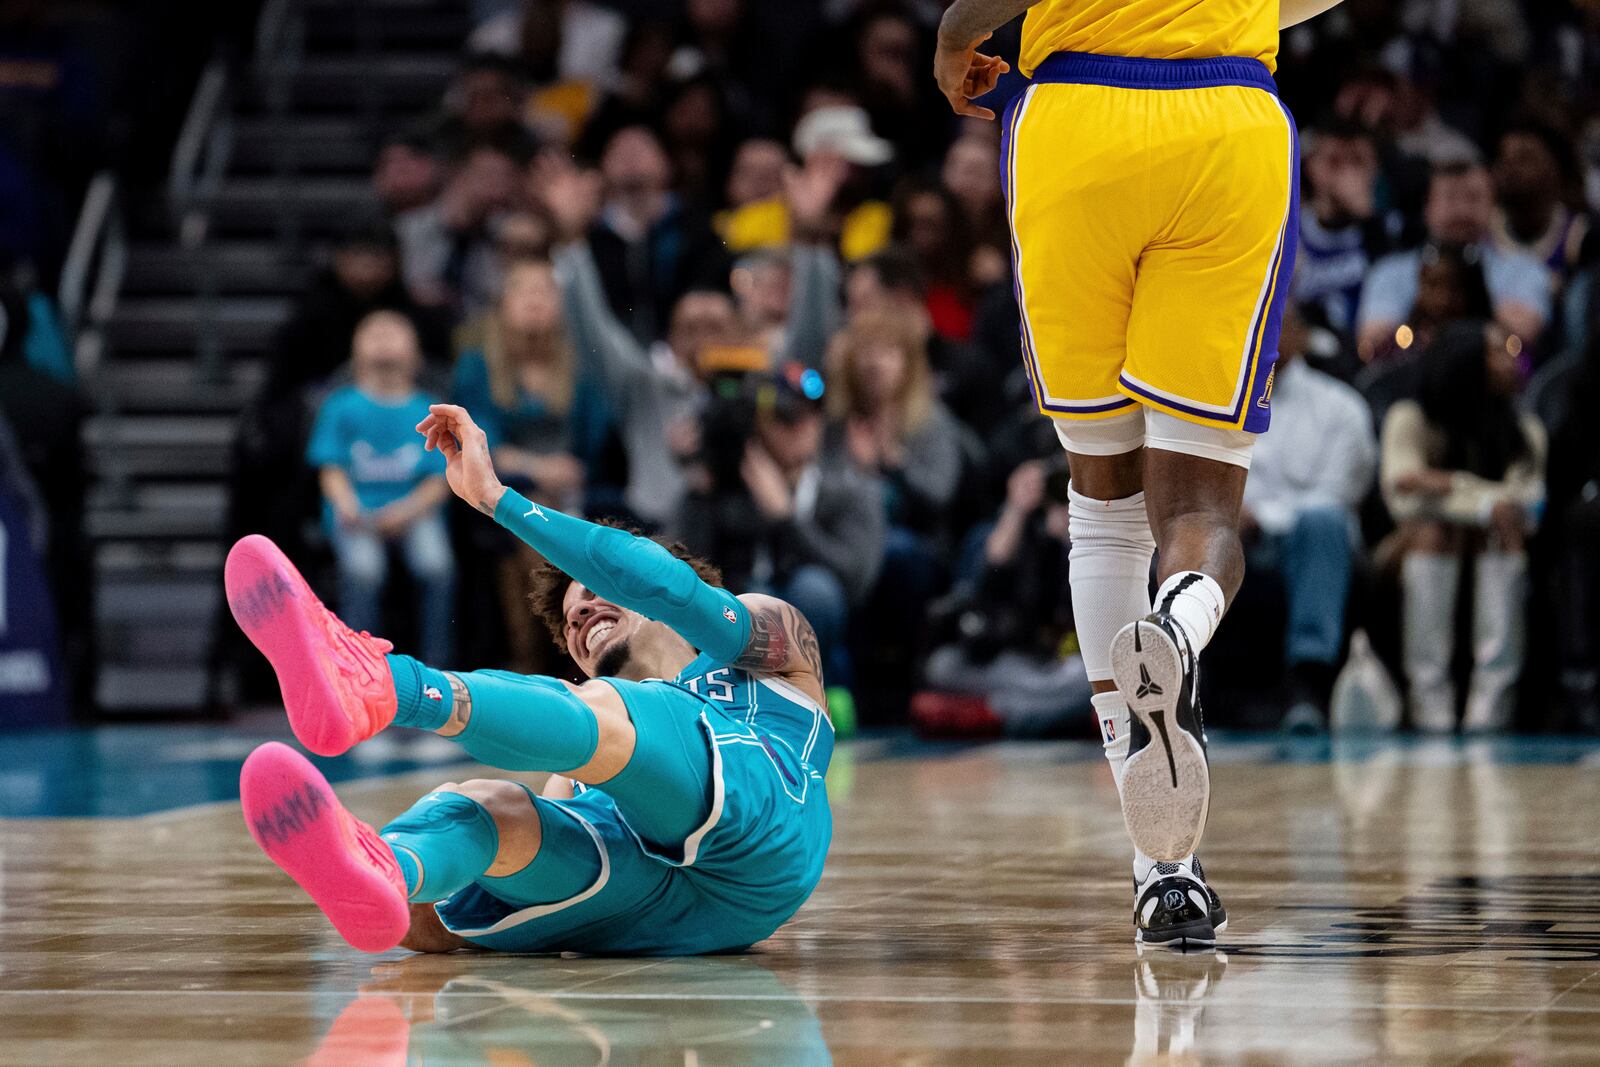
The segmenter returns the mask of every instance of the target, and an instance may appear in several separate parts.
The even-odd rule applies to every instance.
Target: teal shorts
[[[645,729],[653,716],[675,716],[679,727],[696,720],[711,763],[709,813],[704,823],[681,842],[647,842],[631,827],[626,813],[602,787],[588,788],[570,800],[536,799],[543,830],[540,858],[564,857],[591,870],[598,854],[599,875],[579,893],[555,902],[509,899],[476,882],[435,906],[445,927],[474,944],[506,952],[686,955],[739,950],[767,938],[800,908],[819,880],[831,836],[831,819],[822,771],[801,759],[805,740],[767,732],[726,714],[711,702],[670,681],[618,685],[637,728]]]

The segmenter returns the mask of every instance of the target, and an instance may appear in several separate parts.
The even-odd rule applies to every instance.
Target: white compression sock
[[[1110,681],[1110,641],[1123,626],[1150,613],[1149,572],[1155,545],[1149,526],[1144,493],[1112,501],[1095,500],[1069,489],[1069,572],[1075,627],[1089,681]]]
[[[1184,571],[1173,574],[1162,584],[1155,597],[1155,610],[1167,612],[1183,629],[1190,641],[1192,651],[1196,656],[1205,648],[1216,631],[1226,609],[1226,600],[1219,584],[1209,576],[1197,571]]]
[[[1115,690],[1103,693],[1096,693],[1091,698],[1102,736],[1105,756],[1111,770],[1120,795],[1123,767],[1128,754],[1130,713],[1126,702],[1120,693]],[[1157,862],[1135,848],[1134,855],[1134,876],[1136,883],[1143,883]]]
[[[1133,866],[1135,884],[1143,883],[1148,877],[1158,862],[1135,848]],[[1170,862],[1186,865],[1191,865],[1195,854],[1191,853],[1179,860]]]

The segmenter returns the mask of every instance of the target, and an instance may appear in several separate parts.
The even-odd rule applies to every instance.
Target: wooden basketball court
[[[0,754],[0,812],[28,816],[0,821],[0,1065],[217,1064],[655,1064],[1592,1063],[1600,1061],[1600,865],[1596,858],[1600,748],[1550,741],[1291,746],[1274,738],[1235,737],[1214,743],[1216,796],[1202,856],[1231,913],[1217,953],[1134,952],[1127,847],[1099,747],[1082,743],[932,748],[893,738],[845,745],[829,778],[838,825],[827,876],[793,923],[748,956],[701,959],[580,959],[473,954],[364,956],[347,948],[305,898],[254,848],[230,799],[121,818],[50,817],[49,810],[120,812],[117,793],[223,796],[251,739],[168,736],[143,759],[128,754],[149,741],[92,739],[53,761],[42,748]],[[471,769],[447,762],[390,775],[387,765],[343,767],[339,791],[361,817],[380,822],[432,785]]]

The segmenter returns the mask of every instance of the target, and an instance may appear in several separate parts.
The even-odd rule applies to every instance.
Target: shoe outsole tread
[[[241,774],[241,802],[249,831],[263,851],[309,895],[350,945],[365,952],[383,952],[398,945],[410,929],[409,907],[398,865],[375,831],[346,812],[325,779],[307,759],[285,744],[269,741],[246,758]]]
[[[367,699],[347,686],[328,665],[328,636],[315,615],[326,610],[295,567],[272,541],[260,535],[249,535],[232,546],[225,564],[225,590],[231,613],[251,642],[263,653],[275,671],[292,731],[304,747],[321,756],[341,755],[393,718],[393,694],[376,716]]]
[[[1120,630],[1111,643],[1111,669],[1118,688],[1149,737],[1149,742],[1127,756],[1120,788],[1126,827],[1136,847],[1155,860],[1176,861],[1193,853],[1201,841],[1208,813],[1210,788],[1209,771],[1203,744],[1180,722],[1178,704],[1186,677],[1182,656],[1172,637],[1159,624],[1143,619]]]

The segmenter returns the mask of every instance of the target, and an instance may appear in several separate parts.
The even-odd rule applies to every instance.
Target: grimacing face
[[[589,678],[619,676],[631,657],[630,643],[642,626],[652,624],[644,616],[601,599],[580,583],[574,581],[569,584],[563,599],[563,636],[571,657],[583,673]]]

